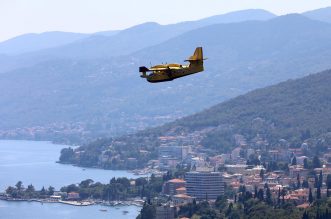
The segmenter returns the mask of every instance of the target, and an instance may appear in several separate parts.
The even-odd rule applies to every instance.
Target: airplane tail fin
[[[194,54],[191,56],[186,60],[184,61],[189,61],[189,66],[192,72],[200,72],[204,70],[203,63],[204,58],[203,57],[203,52],[202,47],[197,47],[195,50]]]
[[[202,61],[204,60],[203,56],[203,52],[202,47],[197,47],[195,50],[194,54],[191,56],[186,60],[184,61],[190,61],[188,62],[195,61]]]

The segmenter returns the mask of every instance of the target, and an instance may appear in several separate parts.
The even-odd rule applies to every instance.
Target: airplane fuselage
[[[198,64],[191,65],[193,64],[191,64],[187,66],[183,65],[179,65],[173,66],[173,64],[165,65],[163,65],[164,69],[159,66],[155,66],[155,70],[152,70],[154,67],[151,68],[152,72],[148,75],[145,76],[148,82],[154,83],[167,81],[171,81],[178,78],[197,73],[203,71],[203,64]],[[143,74],[142,77],[144,77]]]
[[[190,65],[172,64],[165,64],[153,66],[149,68],[144,67],[146,66],[141,66],[139,69],[142,78],[146,78],[148,82],[154,83],[167,81],[171,81],[177,78],[183,77],[189,75],[204,71],[203,62],[203,60],[202,47],[197,47],[193,55],[189,57],[186,61],[188,61]]]

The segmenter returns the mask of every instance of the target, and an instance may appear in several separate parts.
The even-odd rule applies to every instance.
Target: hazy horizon
[[[62,0],[54,1],[31,0],[29,2],[21,0],[2,0],[0,3],[0,13],[1,15],[0,24],[3,28],[0,31],[0,42],[4,41],[23,34],[32,33],[40,33],[54,31],[58,31],[82,33],[92,33],[101,31],[118,30],[125,29],[146,22],[156,22],[163,25],[185,21],[197,20],[203,18],[231,12],[249,9],[261,9],[266,10],[277,15],[282,15],[292,13],[301,13],[303,12],[331,6],[331,0],[318,0],[313,2],[306,0],[294,0],[290,2],[283,0],[277,1],[267,0],[262,2],[257,0],[249,0],[244,2],[236,0],[230,2],[221,0],[219,1],[208,0],[201,2],[197,0],[183,0],[179,2],[174,0],[170,0],[163,4],[159,1],[143,0],[136,2],[125,0],[113,2],[105,0],[87,1],[71,0],[70,2]]]

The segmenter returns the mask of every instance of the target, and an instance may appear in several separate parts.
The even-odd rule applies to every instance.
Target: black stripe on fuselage
[[[183,77],[197,73],[199,72],[194,72],[196,73],[192,73],[180,76],[174,77],[168,79],[156,80],[151,80],[147,79],[147,81],[151,83],[155,83],[162,82],[171,81],[175,79]]]

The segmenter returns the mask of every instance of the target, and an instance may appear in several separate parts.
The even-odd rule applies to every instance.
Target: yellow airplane
[[[192,74],[204,71],[203,63],[204,57],[203,59],[203,54],[202,47],[197,47],[193,55],[189,57],[186,61],[188,61],[190,65],[173,64],[169,64],[152,66],[151,68],[147,68],[144,66],[140,67],[139,70],[140,73],[142,78],[146,78],[148,82],[154,83],[174,80],[174,79],[186,76]],[[149,74],[146,73],[149,72],[153,72]]]

